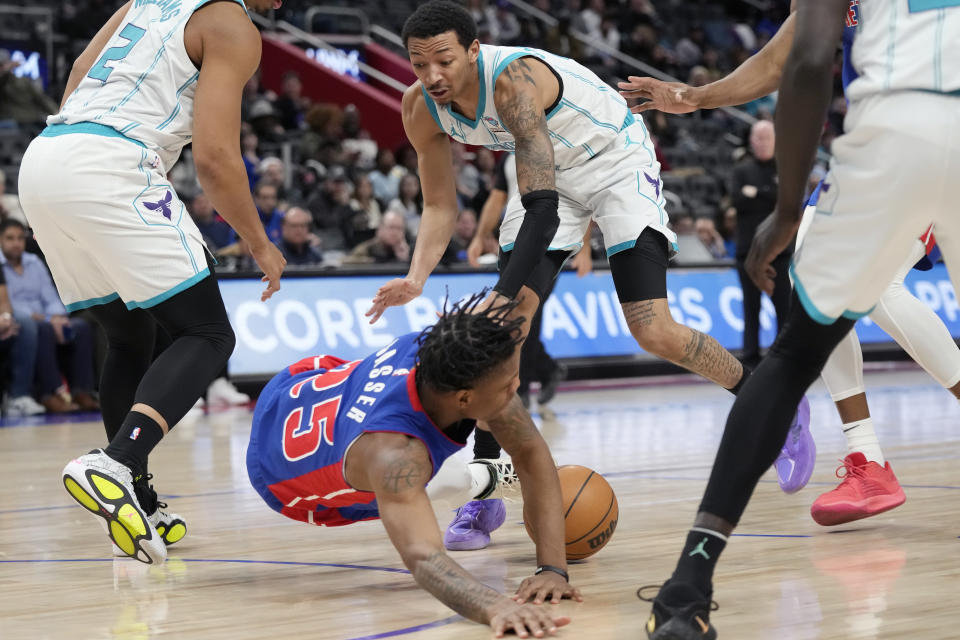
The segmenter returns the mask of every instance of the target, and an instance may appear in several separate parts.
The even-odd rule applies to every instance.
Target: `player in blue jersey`
[[[709,623],[713,571],[729,537],[744,512],[758,480],[774,460],[779,439],[788,428],[791,406],[818,376],[839,343],[850,333],[856,319],[873,312],[888,286],[916,259],[917,238],[934,223],[949,268],[960,258],[958,218],[955,212],[960,186],[952,177],[960,167],[960,69],[941,62],[960,58],[960,9],[953,0],[918,3],[910,0],[874,0],[862,3],[845,0],[820,0],[799,2],[792,45],[783,67],[776,118],[779,185],[776,210],[761,224],[746,261],[747,272],[760,289],[771,293],[775,272],[770,263],[791,241],[801,225],[806,187],[830,99],[835,53],[844,36],[844,27],[856,30],[846,56],[848,109],[843,134],[832,143],[833,157],[810,226],[790,269],[795,289],[789,318],[770,351],[733,405],[699,511],[671,578],[658,591],[647,626],[648,636],[656,640],[714,639],[717,632]],[[848,474],[865,475],[864,454],[858,452],[846,460]]]
[[[276,292],[285,260],[264,232],[250,193],[239,147],[241,97],[244,85],[260,65],[261,37],[246,11],[276,8],[279,0],[129,0],[108,20],[73,64],[59,113],[48,117],[47,127],[29,146],[21,163],[19,192],[23,209],[45,254],[61,297],[68,310],[89,309],[105,331],[109,345],[100,383],[101,408],[109,445],[68,463],[62,476],[67,490],[80,504],[99,517],[114,544],[114,552],[152,564],[166,559],[166,547],[186,534],[184,519],[166,512],[149,483],[147,456],[222,371],[236,343],[202,237],[167,178],[183,147],[191,142],[198,179],[212,203],[249,246],[268,283],[262,300]],[[158,323],[172,338],[172,344],[153,362],[154,331]]]
[[[642,349],[702,376],[737,394],[750,372],[712,337],[675,321],[669,309],[666,276],[669,259],[676,251],[676,236],[669,228],[658,164],[643,120],[635,119],[623,98],[591,71],[574,60],[533,48],[480,45],[476,25],[469,13],[457,3],[439,0],[420,5],[404,25],[402,36],[418,81],[404,92],[402,114],[405,131],[417,152],[424,199],[423,216],[407,276],[387,282],[378,292],[368,313],[374,322],[388,306],[403,305],[422,293],[423,284],[447,248],[457,214],[456,192],[451,159],[451,141],[516,152],[517,193],[509,199],[500,234],[500,277],[494,289],[496,297],[519,300],[518,314],[532,319],[564,263],[580,248],[592,219],[603,234],[615,287],[629,331]],[[807,426],[808,409],[804,400],[795,422],[794,438],[813,447]],[[811,456],[799,452],[789,469],[808,478],[813,466],[801,462]]]
[[[484,292],[456,305],[422,334],[405,334],[373,355],[350,363],[327,355],[304,359],[278,374],[264,389],[256,405],[247,457],[248,473],[252,484],[271,508],[294,520],[322,526],[337,526],[379,518],[417,583],[462,616],[490,626],[499,636],[506,632],[542,637],[570,621],[533,605],[581,595],[567,580],[562,505],[558,476],[549,449],[516,396],[521,318],[504,319],[517,306],[515,302],[480,309]],[[481,469],[481,482],[472,481],[463,461],[450,457],[462,448],[479,419],[485,422],[511,457],[523,492],[526,513],[535,532],[538,570],[521,584],[513,598],[507,598],[477,581],[446,554],[430,499],[461,501],[489,492],[490,472]]]
[[[853,330],[843,340],[834,351],[823,370],[822,376],[840,415],[849,452],[844,461],[844,478],[838,487],[819,496],[810,508],[813,518],[822,525],[837,525],[878,514],[902,504],[905,499],[904,493],[884,456],[873,426],[864,388],[861,346]],[[933,310],[913,296],[904,286],[904,278],[911,268],[929,269],[932,262],[925,256],[934,250],[932,229],[928,229],[918,241],[869,317],[900,344],[909,355],[956,397],[960,398],[960,351],[946,327]],[[632,77],[621,85],[624,95],[647,99],[633,109],[637,112],[656,109],[670,113],[684,113],[698,109],[742,104],[768,94],[777,88],[785,62],[794,38],[795,14],[791,14],[771,40],[757,53],[726,77],[701,87],[692,87],[679,83],[669,83],[650,78]],[[860,0],[850,0],[844,20],[842,81],[845,90],[858,75],[852,61],[851,50],[860,21]],[[808,201],[798,239],[798,247],[808,226],[812,223],[822,186],[822,181]]]

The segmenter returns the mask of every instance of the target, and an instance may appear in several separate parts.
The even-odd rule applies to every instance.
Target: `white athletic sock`
[[[470,493],[472,500],[484,498],[490,495],[496,486],[496,475],[492,468],[489,464],[478,461],[472,461],[467,465],[472,477]]]
[[[886,463],[873,427],[872,418],[867,418],[863,420],[843,424],[843,431],[847,441],[848,450],[850,453],[857,452],[863,453],[868,461],[873,461],[882,466]]]

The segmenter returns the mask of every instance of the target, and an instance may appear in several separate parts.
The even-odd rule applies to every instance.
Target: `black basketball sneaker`
[[[669,606],[662,601],[661,596],[668,585],[669,581],[659,588],[657,597],[649,598],[642,593],[646,590],[658,589],[657,585],[638,588],[637,595],[643,601],[652,603],[652,610],[646,625],[646,632],[648,640],[716,640],[717,632],[709,620],[709,614],[718,607],[709,598],[703,599],[695,588],[684,585],[676,585],[675,590],[679,592],[670,595],[688,595],[693,599],[683,606]]]

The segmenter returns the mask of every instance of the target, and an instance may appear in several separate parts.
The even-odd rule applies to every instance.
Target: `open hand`
[[[365,313],[365,317],[370,317],[370,324],[375,323],[383,314],[388,307],[403,305],[422,294],[422,285],[408,277],[393,279],[381,287],[373,299],[371,308]]]
[[[557,604],[563,599],[572,599],[582,603],[583,598],[579,590],[558,574],[551,571],[543,571],[542,573],[524,579],[513,598],[517,603],[525,603],[532,600],[533,604],[541,604],[548,600],[553,604]]]
[[[526,638],[532,635],[539,638],[555,634],[558,628],[570,623],[570,618],[566,616],[552,616],[548,609],[531,604],[520,604],[508,599],[504,599],[493,607],[488,624],[498,638],[502,637],[508,632],[514,632],[519,638]]]
[[[677,114],[690,113],[700,108],[692,87],[683,83],[675,82],[666,82],[650,77],[629,76],[627,81],[618,82],[621,95],[625,98],[641,98],[647,101],[631,107],[631,112],[638,113],[649,110],[658,110],[666,113]]]

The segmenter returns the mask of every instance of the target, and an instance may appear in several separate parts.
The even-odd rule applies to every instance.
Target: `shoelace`
[[[858,479],[862,479],[866,478],[866,472],[865,468],[853,464],[845,460],[840,460],[841,464],[835,471],[836,477],[846,482],[847,481],[854,478]],[[844,473],[841,475],[841,470]]]
[[[641,601],[646,602],[653,603],[662,587],[661,583],[656,585],[646,585],[638,588],[636,594]],[[718,603],[711,599],[709,606],[709,612],[717,611],[719,607]],[[646,590],[655,590],[653,596],[647,596],[642,593]]]

